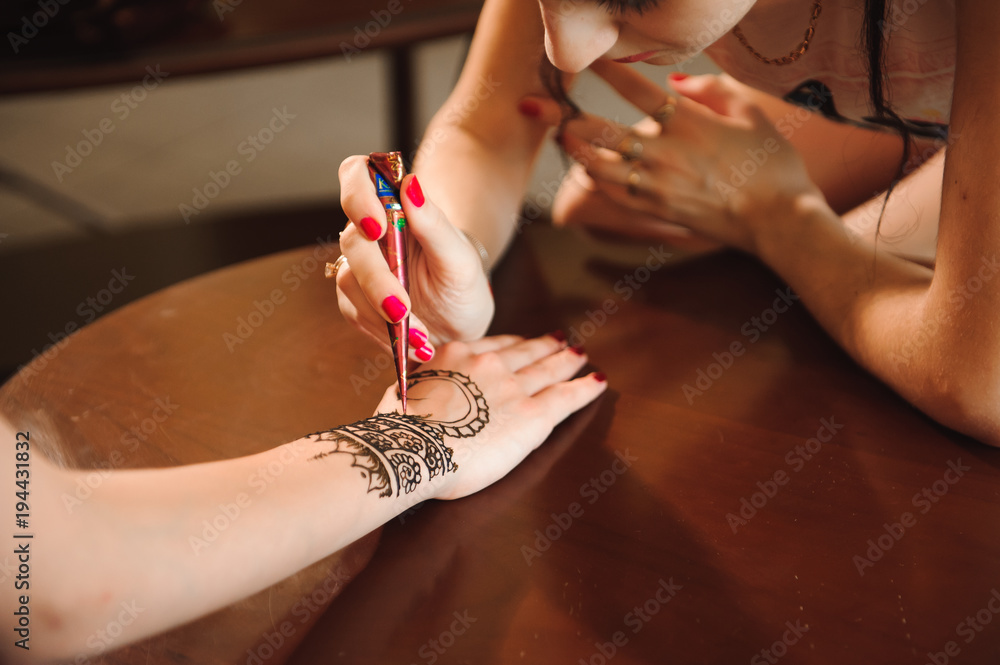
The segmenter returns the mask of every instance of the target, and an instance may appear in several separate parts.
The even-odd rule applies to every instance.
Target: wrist
[[[817,234],[824,235],[832,229],[842,227],[839,217],[832,210],[819,190],[812,189],[791,195],[777,195],[765,201],[759,201],[743,213],[751,232],[751,251],[766,264],[773,267],[790,257],[810,252]]]

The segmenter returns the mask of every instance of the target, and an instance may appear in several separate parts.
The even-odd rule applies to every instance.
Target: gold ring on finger
[[[677,99],[668,96],[667,101],[651,115],[659,124],[665,126],[675,114],[677,110]]]
[[[638,187],[640,183],[641,176],[638,170],[635,166],[632,166],[628,173],[626,180],[626,187],[627,191],[630,196],[637,196],[639,192]]]
[[[628,161],[635,161],[639,159],[643,150],[643,146],[636,137],[630,134],[624,137],[617,145],[615,151],[621,154],[624,159]]]
[[[326,278],[332,279],[336,279],[338,273],[343,266],[347,265],[347,257],[343,254],[337,258],[335,262],[327,262],[325,265],[325,269],[324,273]]]

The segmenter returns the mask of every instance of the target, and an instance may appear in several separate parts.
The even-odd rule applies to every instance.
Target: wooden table
[[[424,504],[369,538],[268,591],[181,629],[104,657],[105,663],[253,663],[252,654],[269,663],[721,663],[941,663],[997,662],[1000,644],[1000,551],[1000,453],[933,424],[852,363],[823,333],[785,287],[756,262],[735,254],[665,257],[659,247],[609,247],[537,223],[527,226],[494,276],[499,308],[493,331],[536,334],[559,328],[583,339],[593,363],[608,374],[611,391],[556,430],[550,440],[501,482],[465,500]],[[134,302],[79,332],[34,377],[20,375],[0,389],[0,402],[16,425],[51,443],[49,453],[71,466],[91,467],[110,460],[123,435],[148,417],[158,397],[180,405],[120,466],[163,466],[243,455],[367,413],[393,374],[369,365],[378,352],[339,318],[333,292],[308,247],[210,273]],[[268,660],[268,636],[327,579],[353,580]],[[231,353],[222,338],[275,288],[287,299]],[[306,276],[294,290],[281,276],[297,270]]]

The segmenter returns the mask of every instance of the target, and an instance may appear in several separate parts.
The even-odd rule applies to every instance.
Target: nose
[[[540,3],[545,34],[545,47],[548,58],[557,69],[570,73],[579,73],[613,46],[618,38],[618,25],[606,10],[591,0],[553,0]]]

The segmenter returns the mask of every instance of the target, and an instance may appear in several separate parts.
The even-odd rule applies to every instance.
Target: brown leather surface
[[[557,429],[549,441],[501,482],[466,500],[428,503],[386,525],[373,555],[374,537],[237,606],[105,658],[106,663],[245,663],[292,614],[292,608],[340,564],[351,574],[372,557],[321,616],[317,611],[267,663],[768,663],[925,663],[952,646],[951,663],[995,663],[1000,652],[1000,621],[992,622],[991,595],[1000,585],[1000,453],[932,423],[855,365],[836,347],[780,282],[753,260],[736,254],[662,259],[658,247],[611,247],[532,223],[493,276],[499,311],[492,331],[538,334],[558,328],[582,337],[594,365],[607,373],[612,390]],[[127,432],[149,415],[156,399],[168,396],[179,408],[121,466],[170,465],[242,455],[367,414],[394,375],[373,365],[380,352],[342,322],[333,291],[307,248],[252,261],[193,279],[128,305],[74,335],[35,377],[17,377],[0,389],[0,399],[17,426],[59,444],[51,452],[73,466],[91,467],[107,460]],[[276,288],[287,298],[231,354],[223,337]],[[727,514],[740,515],[742,499],[758,504],[735,533]],[[282,281],[296,266],[308,279]]]

